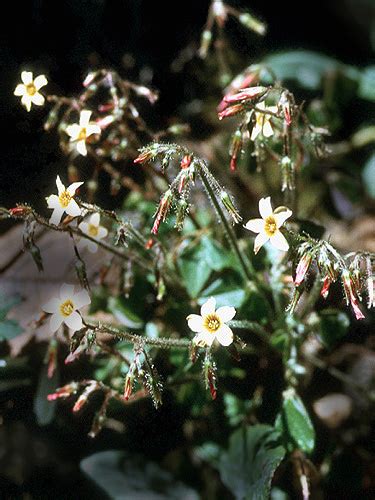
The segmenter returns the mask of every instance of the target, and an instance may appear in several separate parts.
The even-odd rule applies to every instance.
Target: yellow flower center
[[[84,140],[86,140],[87,136],[87,134],[86,127],[82,127],[79,132],[77,140],[79,141]]]
[[[72,196],[67,192],[69,191],[63,191],[59,196],[59,202],[61,206],[61,207],[66,208],[69,204],[72,198]]]
[[[71,314],[74,310],[74,306],[73,302],[69,299],[60,305],[60,312],[63,316],[67,317],[71,315]]]
[[[210,333],[214,333],[219,329],[221,325],[221,321],[219,317],[214,313],[207,315],[204,320],[204,325],[205,329],[209,331]]]
[[[98,235],[99,227],[92,224],[89,224],[88,228],[88,232],[90,236],[95,237]]]
[[[31,84],[26,85],[26,91],[28,95],[33,96],[37,91],[36,87],[35,87],[34,83],[29,83]]]
[[[266,233],[269,237],[274,235],[278,229],[276,221],[273,215],[269,216],[265,219],[265,224],[264,228]]]

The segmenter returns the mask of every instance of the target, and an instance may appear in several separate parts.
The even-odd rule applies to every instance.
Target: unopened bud
[[[301,258],[297,266],[295,279],[294,280],[294,284],[299,287],[304,280],[311,263],[312,259],[312,254],[310,253],[305,253]]]
[[[351,304],[353,310],[357,320],[362,319],[365,317],[359,307],[358,300],[354,290],[354,284],[350,273],[347,269],[342,272],[342,281],[345,293],[346,301],[347,305]]]
[[[209,30],[203,30],[201,38],[201,42],[199,50],[199,55],[202,59],[206,58],[212,39],[212,32]]]
[[[77,382],[73,382],[71,383],[66,385],[56,390],[55,393],[49,394],[47,397],[48,401],[54,401],[61,398],[66,398],[73,394],[77,392],[79,386]]]
[[[221,120],[224,118],[236,115],[237,114],[244,110],[244,108],[243,104],[235,104],[235,105],[228,107],[222,111],[221,110],[218,114],[219,120]]]
[[[251,87],[242,89],[241,91],[234,94],[224,96],[224,101],[228,103],[235,103],[253,99],[258,98],[264,95],[267,90],[267,87],[260,86]]]
[[[258,34],[262,36],[265,35],[266,31],[266,25],[259,20],[255,18],[255,17],[248,13],[244,13],[239,16],[239,20],[244,26]]]
[[[242,219],[242,217],[234,205],[232,200],[228,193],[224,191],[221,191],[220,196],[220,198],[224,206],[234,221],[235,223],[239,223]]]

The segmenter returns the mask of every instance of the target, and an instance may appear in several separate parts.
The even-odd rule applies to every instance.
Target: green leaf
[[[117,450],[110,450],[94,454],[82,460],[80,466],[82,470],[97,487],[101,494],[98,498],[107,498],[111,500],[129,499],[134,500],[199,500],[198,493],[181,482],[174,479],[168,471],[164,470],[156,463],[146,460],[142,457]]]
[[[246,291],[238,284],[236,279],[230,276],[227,278],[219,278],[209,285],[200,295],[198,302],[201,306],[208,298],[213,297],[216,299],[217,307],[228,305],[238,308],[243,304],[246,296]]]
[[[124,297],[109,297],[108,302],[108,309],[115,317],[121,324],[129,328],[136,329],[141,329],[144,324],[143,320],[134,312],[130,301]]]
[[[228,451],[222,454],[220,458],[219,467],[220,475],[223,482],[230,490],[237,499],[260,500],[264,500],[268,498],[270,493],[271,481],[275,471],[283,459],[285,454],[285,449],[278,443],[279,435],[273,428],[267,425],[256,425],[237,429],[230,437]]]
[[[34,412],[36,416],[38,424],[42,426],[50,424],[54,418],[57,401],[48,401],[47,396],[55,391],[55,390],[59,385],[59,371],[57,365],[51,378],[48,377],[48,364],[43,364],[39,377],[38,385],[36,395],[33,404]]]
[[[271,55],[265,58],[263,62],[272,69],[278,79],[285,80],[296,80],[298,84],[307,89],[312,90],[319,90],[322,78],[328,73],[335,71],[347,78],[357,81],[361,78],[361,73],[357,68],[341,63],[335,59],[322,54],[311,51],[301,50],[294,50]]]
[[[7,315],[12,308],[21,302],[20,296],[5,297],[5,294],[0,294],[0,340],[10,340],[17,336],[23,331],[18,322],[12,319],[6,319]]]
[[[370,197],[375,199],[375,153],[373,153],[366,162],[362,171],[362,177],[365,189]]]
[[[369,66],[363,70],[359,79],[359,83],[358,94],[359,97],[370,101],[375,101],[375,66]]]
[[[322,341],[327,348],[332,348],[341,338],[345,336],[347,332],[349,327],[350,321],[348,317],[344,312],[340,311],[327,309],[328,310],[323,310],[320,314],[320,337]]]
[[[4,320],[0,322],[0,340],[10,340],[20,334],[23,330],[15,320]]]
[[[229,253],[216,242],[204,235],[196,246],[185,251],[180,257],[178,261],[178,266],[189,295],[193,298],[197,297],[213,271],[221,271],[226,268],[231,267],[231,257]]]
[[[294,389],[289,389],[283,392],[283,403],[281,412],[278,416],[275,423],[276,428],[282,433],[284,439],[287,443],[287,448],[290,452],[294,449],[299,449],[307,453],[311,453],[313,451],[315,444],[315,431],[308,413],[302,401],[296,393]]]

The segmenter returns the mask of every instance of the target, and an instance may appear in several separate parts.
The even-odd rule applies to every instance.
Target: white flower
[[[58,225],[64,212],[73,217],[81,215],[81,209],[73,198],[76,191],[84,182],[77,182],[73,183],[67,188],[63,185],[58,175],[56,179],[56,183],[58,190],[58,195],[51,195],[47,198],[48,208],[52,208],[53,212],[51,216],[49,221],[51,224]]]
[[[107,229],[100,225],[100,213],[93,213],[88,220],[88,222],[84,221],[80,223],[78,227],[84,234],[88,235],[97,240],[100,240],[106,237],[108,233]],[[85,238],[81,238],[78,245],[80,249],[87,247],[91,253],[95,253],[98,249],[98,245],[94,242]]]
[[[78,293],[74,293],[74,285],[63,284],[60,289],[59,298],[53,298],[41,307],[46,312],[52,314],[49,325],[51,333],[56,332],[63,322],[72,330],[75,331],[82,328],[83,324],[81,316],[77,311],[79,309],[91,303],[91,300],[88,293],[85,289],[81,289]]]
[[[262,218],[252,219],[248,221],[244,227],[252,232],[259,233],[255,239],[254,246],[255,255],[263,245],[269,240],[273,246],[280,250],[287,251],[289,247],[288,242],[279,229],[288,218],[292,215],[292,211],[286,208],[277,212],[273,212],[271,204],[270,197],[262,198],[259,202],[259,211]]]
[[[70,142],[76,142],[76,149],[81,155],[86,156],[87,154],[86,141],[89,136],[93,134],[100,134],[101,132],[99,125],[89,121],[92,113],[90,110],[82,110],[80,113],[80,117],[79,124],[73,124],[66,127],[66,132],[70,137]]]
[[[14,95],[18,96],[22,96],[21,103],[26,107],[27,111],[30,111],[32,103],[33,104],[40,106],[44,105],[45,100],[44,96],[38,92],[40,88],[48,84],[47,78],[43,75],[40,75],[33,79],[33,72],[22,71],[21,76],[22,84],[18,84],[14,91]]]
[[[256,122],[252,130],[251,136],[251,140],[254,141],[259,134],[261,134],[265,137],[269,137],[273,135],[273,129],[270,121],[271,115],[264,113],[259,112],[255,112],[255,120]],[[257,105],[257,108],[267,111],[273,112],[277,112],[278,107],[274,106],[265,107],[264,100]]]
[[[216,310],[216,300],[211,297],[201,306],[201,315],[191,314],[187,317],[188,325],[191,330],[197,334],[192,341],[201,347],[210,346],[216,338],[220,344],[224,346],[230,345],[233,341],[233,333],[230,327],[224,323],[233,319],[236,313],[235,307],[225,306],[221,307]]]

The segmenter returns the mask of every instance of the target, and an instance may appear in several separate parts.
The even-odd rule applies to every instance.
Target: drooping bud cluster
[[[367,307],[370,308],[374,306],[374,285],[373,264],[371,255],[367,253],[352,253],[342,257],[332,245],[325,241],[309,239],[299,245],[297,251],[297,264],[294,281],[295,288],[291,302],[288,307],[289,312],[293,312],[298,302],[303,290],[302,285],[305,282],[308,271],[313,265],[318,274],[322,284],[320,295],[325,299],[328,297],[331,284],[337,281],[341,281],[345,296],[346,304],[351,306],[357,319],[362,319],[365,317],[358,304],[363,301],[363,294],[367,295]]]
[[[222,187],[209,170],[204,161],[196,157],[184,148],[175,144],[154,143],[149,146],[142,149],[140,154],[133,162],[142,164],[154,160],[159,160],[163,171],[173,162],[179,164],[179,169],[177,174],[167,190],[162,196],[155,214],[155,218],[153,226],[151,230],[152,234],[158,234],[160,224],[165,221],[169,213],[174,209],[176,216],[175,228],[182,229],[184,220],[189,212],[189,201],[191,187],[195,185],[196,178],[204,176],[211,189],[215,192],[219,201],[234,223],[240,222],[242,218],[237,210],[231,197]]]
[[[264,36],[266,32],[266,25],[264,23],[248,12],[243,12],[223,2],[223,0],[212,0],[211,2],[205,27],[202,33],[199,51],[199,55],[202,59],[206,58],[213,38],[213,31],[216,26],[219,38],[220,37],[227,21],[230,15],[231,16],[236,19],[242,26],[259,35]]]

